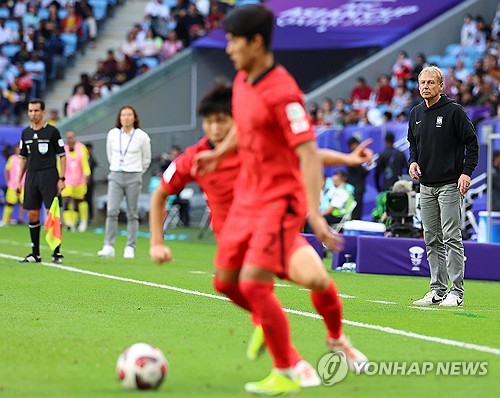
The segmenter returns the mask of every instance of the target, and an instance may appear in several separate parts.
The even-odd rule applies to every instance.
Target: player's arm
[[[192,170],[192,175],[194,175],[198,172],[203,175],[213,172],[217,167],[221,160],[233,153],[237,150],[237,143],[236,126],[233,125],[223,141],[214,149],[200,152],[195,155]]]
[[[163,228],[166,216],[166,201],[169,195],[161,185],[152,193],[150,204],[149,220],[150,232],[150,256],[152,260],[157,263],[162,263],[170,261],[172,258],[171,252],[169,248],[163,245]]]
[[[58,193],[60,193],[65,187],[65,182],[63,179],[65,175],[66,169],[66,157],[65,155],[61,155],[59,156],[60,162],[60,172],[58,181],[57,185],[58,189]]]
[[[27,161],[27,159],[26,158],[21,156],[20,159],[20,168],[16,191],[17,195],[20,195],[21,192],[23,187],[22,188],[22,183],[23,177],[26,171]]]
[[[308,220],[311,227],[318,238],[322,242],[330,249],[337,251],[341,249],[343,243],[343,239],[331,232],[325,219],[319,212],[320,194],[322,186],[322,167],[321,160],[317,153],[316,143],[313,141],[307,141],[297,146],[296,150],[300,160],[302,172],[306,189],[308,204]]]
[[[12,166],[12,162],[11,157],[9,157],[6,163],[4,170],[4,179],[7,183],[9,180],[9,172]]]
[[[340,165],[355,166],[371,162],[373,158],[373,151],[367,147],[372,143],[373,139],[366,139],[353,151],[350,153],[345,153],[329,149],[318,149],[318,153],[322,162],[323,166],[335,166]]]
[[[86,183],[88,184],[90,180],[91,171],[89,162],[90,156],[88,150],[85,146],[86,145],[82,145],[82,165],[81,163],[83,173],[86,178],[85,179]]]

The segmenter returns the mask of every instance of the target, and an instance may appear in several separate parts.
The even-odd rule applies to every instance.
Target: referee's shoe
[[[42,259],[40,255],[36,255],[32,253],[30,253],[23,259],[18,262],[23,263],[39,263],[43,260]]]
[[[52,263],[58,264],[62,264],[64,256],[60,253],[53,253],[52,258]]]

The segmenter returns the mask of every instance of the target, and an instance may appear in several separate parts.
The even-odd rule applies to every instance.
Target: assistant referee
[[[28,105],[28,115],[32,124],[23,130],[20,145],[20,170],[17,191],[19,195],[22,188],[22,177],[26,171],[26,177],[24,191],[24,207],[28,212],[29,227],[32,246],[32,252],[19,262],[27,262],[32,263],[41,262],[40,249],[40,210],[43,202],[48,211],[53,200],[65,186],[64,178],[66,167],[66,160],[63,140],[57,128],[48,124],[45,120],[45,103],[39,99],[32,99]],[[52,262],[60,264],[63,258],[59,245],[52,254]],[[57,157],[60,157],[60,172],[57,168]]]

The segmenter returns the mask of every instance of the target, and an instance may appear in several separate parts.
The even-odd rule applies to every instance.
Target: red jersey
[[[238,150],[241,163],[241,169],[235,194],[237,196],[238,206],[256,210],[263,205],[285,198],[291,202],[296,213],[305,215],[307,211],[307,204],[304,185],[298,157],[294,148],[307,141],[314,141],[316,137],[304,105],[303,95],[293,77],[281,66],[275,66],[252,84],[246,81],[247,72],[239,71],[234,81],[232,102],[233,116],[237,127]]]
[[[197,174],[193,176],[191,172],[195,155],[201,151],[213,149],[206,137],[194,145],[189,147],[179,156],[173,161],[165,171],[162,178],[161,185],[168,194],[177,194],[183,190],[185,185],[191,182],[197,182],[206,196],[208,204],[211,210],[211,221],[214,232],[217,235],[222,227],[227,216],[227,214],[233,200],[233,186],[237,177],[240,167],[240,162],[236,153],[222,160],[217,169],[212,173],[205,175]]]

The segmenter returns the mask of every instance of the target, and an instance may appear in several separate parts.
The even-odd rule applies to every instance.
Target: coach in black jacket
[[[434,65],[423,69],[418,77],[419,91],[424,101],[412,109],[409,122],[408,139],[410,146],[409,173],[411,177],[419,180],[421,184],[420,191],[421,214],[431,276],[430,291],[422,299],[414,301],[415,305],[463,306],[463,294],[464,254],[460,226],[461,207],[463,196],[469,190],[471,176],[478,162],[478,142],[476,133],[473,125],[462,107],[441,93],[444,86],[444,77],[442,71]],[[448,292],[448,277],[453,285]]]

